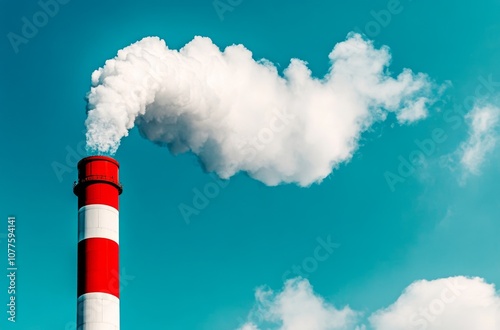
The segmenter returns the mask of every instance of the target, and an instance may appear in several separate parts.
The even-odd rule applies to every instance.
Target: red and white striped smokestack
[[[103,156],[92,156],[82,159],[78,164],[78,179],[74,187],[74,192],[78,197],[78,253],[77,330],[120,330],[119,286],[119,196],[122,190],[118,175],[119,164],[114,158]]]

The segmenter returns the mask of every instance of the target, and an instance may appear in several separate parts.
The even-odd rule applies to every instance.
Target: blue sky
[[[160,36],[172,49],[179,49],[198,35],[209,37],[222,49],[233,44],[242,44],[253,52],[254,59],[267,58],[282,71],[294,57],[306,61],[314,76],[323,77],[329,68],[328,53],[352,31],[362,32],[378,47],[389,45],[392,56],[390,71],[397,75],[404,68],[426,73],[437,85],[450,85],[429,110],[428,118],[406,125],[399,125],[393,113],[363,134],[355,155],[320,183],[305,188],[290,184],[270,187],[241,173],[222,183],[212,174],[204,173],[194,154],[175,155],[141,137],[136,128],[124,139],[115,157],[121,164],[121,179],[124,186],[120,210],[120,246],[122,273],[121,314],[122,329],[235,329],[252,320],[256,288],[266,285],[276,292],[283,290],[284,280],[295,265],[313,262],[303,274],[318,296],[339,309],[345,306],[362,314],[358,322],[379,329],[393,329],[367,320],[374,312],[392,305],[412,282],[463,276],[480,276],[487,284],[500,285],[499,239],[499,148],[485,146],[499,135],[492,116],[485,119],[492,127],[473,126],[474,114],[500,106],[496,94],[500,92],[500,43],[499,2],[487,0],[475,4],[402,0],[395,11],[393,1],[305,2],[247,0],[230,2],[231,10],[219,14],[211,1],[111,1],[103,2],[73,0],[59,6],[59,10],[24,43],[14,46],[7,35],[12,32],[22,36],[23,16],[30,20],[42,9],[37,1],[2,1],[1,102],[0,122],[2,159],[0,163],[0,234],[7,234],[7,215],[17,216],[18,256],[18,316],[16,324],[7,322],[6,312],[0,321],[1,329],[72,329],[76,308],[77,203],[72,191],[76,161],[84,156],[86,95],[89,90],[91,73],[119,50],[146,36]],[[221,189],[187,224],[178,205],[192,203],[195,194],[215,182]],[[439,134],[432,151],[406,177],[397,171],[402,161],[419,148],[415,141],[426,141]],[[460,162],[466,147],[488,149],[480,162]],[[320,262],[315,251],[327,241],[337,244]],[[0,280],[0,301],[7,301],[7,278]],[[376,13],[392,8],[394,13],[384,21],[376,22]],[[448,309],[467,316],[467,304],[461,311],[454,304],[441,314],[445,323]],[[388,171],[401,178],[397,183],[387,183]]]

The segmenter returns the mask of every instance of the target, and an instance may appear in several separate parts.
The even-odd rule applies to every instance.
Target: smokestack
[[[118,209],[119,199],[122,189],[118,175],[119,164],[114,158],[103,156],[93,156],[82,159],[78,164],[78,180],[74,186],[74,192],[78,197],[78,262],[77,315],[77,330],[119,330],[120,326],[119,299],[119,213]]]

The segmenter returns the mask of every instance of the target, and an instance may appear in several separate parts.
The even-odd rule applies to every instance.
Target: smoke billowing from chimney
[[[169,49],[163,40],[156,37],[145,38],[119,51],[117,56],[92,74],[92,88],[88,95],[87,147],[94,152],[112,154],[116,152],[122,138],[128,135],[128,131],[136,125],[144,137],[160,145],[166,146],[175,154],[191,151],[197,155],[207,171],[213,171],[223,178],[228,178],[240,171],[244,171],[254,178],[268,185],[283,183],[296,183],[302,186],[321,181],[342,163],[349,161],[358,146],[360,135],[374,123],[385,119],[392,112],[402,125],[427,117],[427,107],[434,102],[436,87],[426,75],[405,69],[395,77],[387,70],[391,57],[388,47],[377,48],[358,34],[350,34],[346,40],[337,44],[329,55],[331,65],[328,73],[322,78],[313,78],[305,62],[294,58],[281,76],[273,64],[266,60],[254,60],[250,51],[241,45],[228,46],[223,52],[208,38],[197,37],[178,51]]]

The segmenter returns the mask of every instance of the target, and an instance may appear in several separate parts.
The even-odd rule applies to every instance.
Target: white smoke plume
[[[266,184],[293,183],[304,186],[321,181],[342,163],[349,161],[357,148],[360,135],[376,121],[385,120],[388,113],[394,113],[400,123],[409,123],[426,117],[429,105],[434,102],[436,87],[425,74],[405,69],[395,77],[387,70],[391,57],[388,46],[376,49],[371,41],[366,40],[357,34],[351,33],[346,40],[337,44],[329,55],[331,66],[324,78],[313,78],[306,62],[294,58],[281,75],[275,66],[267,60],[254,60],[250,51],[241,45],[230,46],[221,51],[209,38],[197,37],[179,50],[169,49],[164,41],[156,37],[145,38],[119,51],[116,57],[92,74],[92,86],[88,95],[87,146],[93,153],[115,153],[123,137],[127,136],[130,129],[136,126],[144,137],[160,145],[166,146],[175,154],[191,151],[196,154],[207,171],[215,172],[222,178],[229,178],[241,170]]]

